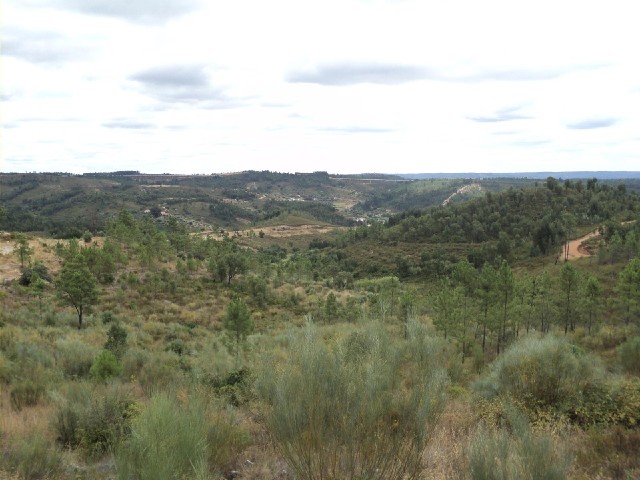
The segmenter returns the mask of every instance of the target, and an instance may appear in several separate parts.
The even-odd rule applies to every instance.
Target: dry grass
[[[286,480],[293,479],[293,472],[289,473],[288,466],[284,460],[279,454],[267,430],[259,422],[256,416],[250,414],[244,416],[242,420],[241,427],[251,435],[252,440],[250,446],[247,448],[238,456],[235,469],[238,473],[239,478],[250,480]]]
[[[471,406],[468,398],[451,400],[434,428],[431,441],[428,446],[424,456],[425,471],[424,478],[431,480],[446,480],[466,478],[468,469],[467,447],[475,425],[474,417],[470,414]],[[287,464],[280,455],[268,432],[254,417],[245,417],[241,426],[252,435],[252,444],[239,455],[236,468],[240,478],[250,480],[293,479],[293,473],[289,471]]]
[[[10,445],[14,439],[24,438],[32,434],[41,434],[53,442],[55,438],[49,428],[49,420],[51,417],[53,407],[45,402],[31,407],[26,407],[19,411],[15,411],[10,405],[9,388],[3,387],[0,393],[0,447],[4,450]]]
[[[40,237],[30,237],[28,242],[33,252],[31,256],[32,261],[37,260],[41,261],[49,270],[52,275],[56,275],[61,266],[60,260],[56,255],[54,249],[55,245],[59,242],[65,243],[67,241]],[[19,259],[14,252],[15,240],[10,238],[10,236],[2,236],[0,239],[0,284],[17,278],[21,275]],[[101,247],[104,242],[104,238],[100,237],[93,237],[90,246],[94,243]]]
[[[424,455],[426,469],[425,474],[425,479],[437,480],[465,478],[468,467],[467,448],[476,422],[470,413],[472,408],[469,398],[457,398],[448,402],[434,429],[431,440]]]
[[[576,480],[596,479],[626,480],[640,478],[640,431],[618,427],[613,427],[607,429],[587,431],[577,430],[571,435],[571,442],[576,460],[570,478]]]

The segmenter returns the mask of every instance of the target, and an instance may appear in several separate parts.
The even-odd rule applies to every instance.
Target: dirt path
[[[599,235],[599,230],[595,230],[579,238],[574,240],[569,241],[569,247],[568,260],[575,260],[579,258],[587,257],[592,255],[582,244],[592,238]],[[621,222],[621,225],[626,225],[631,224],[636,222],[636,220]]]
[[[575,260],[579,258],[591,256],[591,255],[582,244],[588,240],[600,234],[597,229],[577,239],[569,241],[568,256],[568,260]]]
[[[476,183],[471,183],[473,184],[466,185],[458,189],[457,190],[457,191],[453,193],[446,199],[442,202],[442,206],[445,206],[452,201],[453,197],[454,197],[459,194],[462,194],[475,189],[479,190],[483,190],[480,184]]]

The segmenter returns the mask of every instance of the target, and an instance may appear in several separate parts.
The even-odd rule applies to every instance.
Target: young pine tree
[[[78,315],[78,329],[82,328],[83,315],[88,307],[96,303],[98,299],[98,292],[95,278],[87,266],[85,260],[80,254],[64,262],[62,269],[55,281],[55,285],[60,299],[63,302],[74,307]]]
[[[239,365],[239,353],[242,343],[246,341],[246,337],[253,331],[254,325],[249,309],[245,302],[239,298],[235,298],[228,306],[225,315],[223,323],[227,335],[234,345],[234,354],[237,369]]]

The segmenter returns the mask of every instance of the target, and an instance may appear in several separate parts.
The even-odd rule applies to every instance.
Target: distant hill
[[[399,177],[407,179],[485,179],[510,178],[543,179],[550,177],[560,179],[587,179],[596,178],[602,180],[640,179],[640,171],[576,171],[574,172],[523,172],[501,173],[482,173],[474,172],[452,173],[426,173],[404,174],[395,174]]]
[[[512,262],[524,262],[558,253],[564,242],[603,225],[610,238],[616,232],[619,236],[618,242],[621,246],[626,236],[626,231],[632,228],[640,217],[640,196],[626,187],[629,181],[619,182],[608,180],[560,180],[549,178],[543,182],[528,180],[532,185],[499,190],[486,190],[486,184],[497,183],[496,188],[512,180],[483,180],[474,185],[473,192],[477,192],[480,185],[484,194],[459,202],[449,202],[445,205],[423,209],[411,209],[390,217],[385,224],[360,227],[350,232],[346,246],[338,246],[357,276],[378,275],[419,276],[435,278],[447,274],[455,263],[465,257],[478,269],[486,262],[497,265],[502,258]],[[631,241],[630,252],[635,244]]]
[[[417,174],[412,178],[382,174],[334,175],[323,172],[289,174],[266,171],[251,171],[220,175],[196,175],[146,174],[131,170],[77,175],[60,173],[0,174],[0,230],[40,231],[56,237],[80,236],[86,230],[95,233],[104,230],[107,220],[125,208],[137,216],[150,215],[160,222],[172,217],[194,230],[231,230],[268,225],[286,224],[289,218],[304,219],[310,224],[329,224],[339,226],[385,221],[392,216],[416,209],[421,211],[447,203],[461,204],[485,194],[532,187],[549,177],[548,173],[536,173],[541,178],[522,178],[512,174],[464,174],[457,178],[434,178],[448,174]],[[588,180],[599,175],[599,183],[615,185],[624,182],[626,191],[640,193],[640,173],[624,172],[574,172],[569,175],[584,175]],[[604,178],[624,174],[629,178],[615,180]],[[490,178],[463,178],[464,175],[486,175]],[[417,179],[421,175],[433,177]]]

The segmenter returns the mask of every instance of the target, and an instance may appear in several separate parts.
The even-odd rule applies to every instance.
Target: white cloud
[[[7,0],[2,7],[2,71],[3,171],[62,170],[77,171],[131,169],[153,172],[214,172],[246,169],[407,172],[434,171],[497,171],[638,169],[640,120],[640,67],[634,47],[640,43],[633,7],[626,2],[512,2],[504,0],[442,2],[367,0],[202,2],[178,0],[147,1]]]

